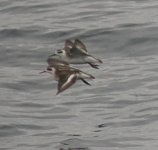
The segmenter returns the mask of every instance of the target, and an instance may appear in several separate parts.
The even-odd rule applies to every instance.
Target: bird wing
[[[74,73],[68,73],[68,72],[63,70],[59,75],[58,88],[57,94],[61,93],[62,92],[71,86],[75,83],[77,79],[77,75]]]
[[[88,54],[88,52],[85,45],[78,39],[75,39],[74,43],[73,44],[70,40],[66,40],[65,43],[65,47],[64,48],[67,53],[68,56],[71,57],[75,57],[76,56],[77,57],[81,55],[85,55],[84,56]]]
[[[72,48],[74,44],[73,43],[71,40],[65,40],[65,48],[68,47],[68,48]]]
[[[74,44],[75,47],[79,50],[86,54],[88,54],[87,48],[86,47],[84,43],[83,45],[83,41],[82,43],[79,39],[75,39]]]

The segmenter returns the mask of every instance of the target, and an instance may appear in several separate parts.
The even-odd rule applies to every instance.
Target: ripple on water
[[[26,132],[20,129],[15,125],[2,125],[1,123],[0,128],[0,137],[10,137],[14,136],[25,135],[26,133]]]
[[[157,92],[158,88],[157,76],[158,68],[158,46],[157,42],[158,38],[157,15],[157,1],[119,1],[115,0],[101,1],[89,0],[85,1],[81,0],[67,1],[48,0],[28,1],[14,0],[10,1],[0,0],[0,37],[1,41],[0,46],[0,58],[1,62],[0,73],[0,149],[23,150],[33,149],[34,150],[52,149],[69,150],[109,150],[113,149],[117,150],[150,149],[157,149],[158,131],[157,127],[158,113],[158,96]],[[56,97],[56,90],[57,82],[49,75],[38,73],[47,67],[46,58],[57,49],[63,48],[65,39],[73,39],[78,38],[85,43],[90,54],[102,59],[104,63],[100,65],[100,69],[98,70],[91,68],[87,65],[79,65],[75,66],[95,76],[96,79],[90,82],[93,86],[86,86],[80,81]]]

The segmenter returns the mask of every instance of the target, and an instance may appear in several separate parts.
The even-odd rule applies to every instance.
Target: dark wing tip
[[[83,82],[84,83],[90,86],[91,86],[91,84],[85,80],[83,79],[81,79]]]
[[[80,41],[77,37],[75,40],[77,42],[81,42],[81,39]]]
[[[98,66],[100,66],[96,64],[88,63],[90,66],[96,69],[100,69],[99,68]]]

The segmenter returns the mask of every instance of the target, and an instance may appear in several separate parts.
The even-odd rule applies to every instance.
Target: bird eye
[[[48,71],[52,71],[52,69],[51,68],[47,68]]]
[[[58,50],[57,53],[59,54],[64,52],[62,50]]]

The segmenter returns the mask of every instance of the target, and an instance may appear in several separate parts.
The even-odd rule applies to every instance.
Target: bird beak
[[[55,54],[53,54],[48,57],[56,56],[58,55],[54,53]]]
[[[39,72],[39,74],[41,74],[46,72],[48,71],[43,70],[45,71]]]

